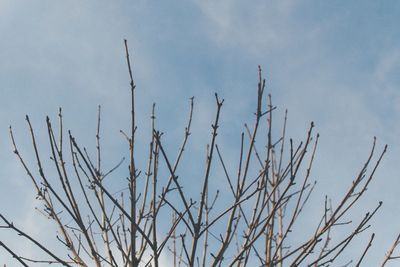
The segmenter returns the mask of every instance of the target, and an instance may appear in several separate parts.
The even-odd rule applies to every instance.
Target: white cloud
[[[244,52],[259,56],[261,51],[265,51],[269,48],[276,48],[281,45],[285,45],[290,37],[290,18],[292,11],[296,6],[296,1],[282,1],[276,2],[260,1],[250,4],[237,1],[193,1],[200,9],[205,17],[206,27],[210,40],[225,48],[238,47],[245,50]]]
[[[380,59],[376,67],[374,75],[376,79],[380,82],[384,82],[385,81],[389,78],[388,75],[392,74],[392,76],[397,69],[400,64],[400,50],[395,50],[393,51],[388,51],[384,52],[384,56],[380,58]]]

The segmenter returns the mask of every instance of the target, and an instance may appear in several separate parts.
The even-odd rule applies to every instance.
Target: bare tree
[[[370,227],[369,222],[381,205],[381,201],[361,218],[352,217],[352,209],[365,193],[386,150],[386,146],[378,153],[373,139],[371,151],[361,169],[337,203],[331,203],[327,195],[323,203],[310,203],[314,207],[320,206],[322,213],[314,216],[315,224],[298,226],[299,219],[304,212],[316,184],[310,176],[319,139],[312,122],[302,141],[294,141],[286,136],[287,111],[280,130],[274,125],[276,107],[272,104],[271,96],[265,93],[266,84],[259,67],[254,122],[250,125],[246,124],[239,138],[237,169],[229,168],[224,156],[224,149],[218,145],[218,133],[224,100],[215,94],[215,117],[212,123],[210,141],[207,147],[204,171],[199,193],[184,187],[182,180],[190,178],[190,174],[179,171],[185,151],[190,136],[194,106],[194,98],[190,98],[187,124],[183,132],[183,139],[175,159],[165,148],[162,133],[156,126],[155,104],[152,109],[147,164],[142,171],[138,168],[135,159],[140,156],[135,149],[137,127],[135,117],[135,84],[127,44],[125,39],[126,57],[130,81],[131,109],[131,121],[128,132],[121,131],[129,148],[129,159],[126,189],[116,193],[107,186],[106,178],[115,175],[115,170],[125,163],[122,159],[112,170],[104,171],[100,138],[101,132],[101,111],[99,106],[97,122],[95,158],[93,157],[71,132],[64,132],[62,110],[58,115],[58,128],[54,129],[53,124],[48,117],[46,121],[51,163],[55,166],[55,173],[46,171],[43,166],[44,158],[40,155],[33,126],[28,116],[26,117],[36,162],[36,168],[29,166],[20,153],[11,126],[10,133],[14,152],[31,181],[38,198],[42,205],[41,213],[54,222],[58,229],[57,239],[65,246],[65,252],[62,256],[27,233],[0,213],[1,229],[13,231],[47,255],[45,259],[27,258],[17,249],[10,248],[6,241],[0,241],[0,246],[22,265],[27,266],[37,263],[60,264],[66,266],[161,266],[160,255],[168,255],[171,266],[327,266],[340,258],[355,238]],[[214,189],[211,183],[215,176],[212,169],[220,169],[226,184],[226,190]],[[374,239],[373,233],[364,249],[348,263],[360,266]],[[397,257],[393,254],[400,241],[398,236],[383,261],[382,266]],[[332,238],[338,230],[342,233],[340,238]],[[300,238],[296,231],[304,232]]]

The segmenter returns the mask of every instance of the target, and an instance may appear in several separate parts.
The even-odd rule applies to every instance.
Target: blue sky
[[[378,137],[378,147],[389,144],[389,150],[364,200],[358,207],[361,212],[374,205],[379,200],[384,200],[384,206],[373,222],[377,236],[374,248],[368,259],[375,264],[381,261],[387,248],[400,230],[396,224],[400,217],[398,190],[400,175],[400,104],[400,1],[268,1],[197,1],[193,0],[183,1],[27,1],[1,0],[0,5],[0,177],[1,212],[28,226],[35,214],[32,191],[28,180],[12,154],[7,126],[13,125],[21,148],[30,158],[29,141],[24,121],[25,114],[30,114],[38,132],[43,135],[39,142],[45,142],[45,115],[56,118],[58,107],[63,108],[67,126],[86,144],[94,146],[95,123],[97,105],[102,105],[105,130],[103,140],[111,161],[126,147],[118,131],[129,127],[129,83],[124,56],[123,39],[128,39],[136,77],[139,121],[145,130],[152,103],[157,102],[159,125],[166,133],[172,148],[180,139],[189,97],[195,96],[197,110],[194,127],[200,133],[193,139],[193,150],[203,153],[214,109],[214,91],[226,99],[223,118],[226,126],[225,139],[220,141],[228,152],[234,152],[237,138],[229,129],[233,129],[238,135],[243,123],[251,119],[257,78],[257,66],[261,65],[267,80],[267,89],[282,116],[285,108],[289,109],[289,135],[298,139],[303,137],[310,121],[314,121],[321,136],[313,178],[319,181],[317,191],[335,197],[336,193],[346,188],[365,160],[374,136]],[[138,134],[140,140],[147,140],[146,130]],[[32,227],[32,231],[41,232],[41,227]],[[0,260],[5,257],[0,250]]]

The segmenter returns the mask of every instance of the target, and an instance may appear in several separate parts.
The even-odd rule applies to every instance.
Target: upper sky
[[[104,132],[104,145],[113,154],[125,148],[118,131],[129,127],[129,82],[124,55],[123,38],[129,41],[137,86],[139,122],[147,125],[152,102],[156,102],[159,115],[159,124],[172,140],[179,141],[186,114],[188,98],[195,95],[197,110],[195,128],[208,135],[214,108],[214,91],[225,98],[224,122],[235,129],[251,118],[257,81],[257,65],[261,66],[279,116],[283,115],[285,108],[289,110],[289,135],[296,139],[303,138],[311,120],[321,136],[313,179],[319,180],[317,191],[333,196],[348,186],[367,156],[374,136],[378,139],[378,149],[389,144],[389,150],[360,208],[363,212],[375,206],[378,200],[383,200],[384,206],[373,221],[377,235],[369,260],[373,266],[380,262],[400,228],[398,224],[400,217],[398,189],[400,182],[400,2],[395,0],[323,1],[300,0],[274,1],[270,0],[240,1],[227,0],[215,1],[204,0],[170,1],[127,0],[123,1],[58,1],[50,0],[34,1],[0,0],[0,211],[27,227],[36,215],[29,181],[13,155],[8,133],[8,126],[13,125],[22,150],[29,159],[30,148],[24,116],[29,113],[39,134],[44,134],[45,116],[49,115],[55,120],[59,106],[63,108],[67,126],[90,146],[94,146],[97,105],[103,106]],[[222,143],[229,145],[237,140],[239,133],[228,135]],[[200,136],[195,149],[203,151],[205,144]],[[30,230],[40,232],[42,228],[31,226]],[[6,256],[0,249],[0,264]]]

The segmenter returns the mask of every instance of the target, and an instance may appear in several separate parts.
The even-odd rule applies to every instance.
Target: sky
[[[347,187],[367,157],[375,135],[379,151],[388,143],[388,151],[365,197],[357,208],[365,212],[382,199],[384,205],[372,222],[377,236],[367,260],[374,266],[381,262],[385,253],[400,230],[397,223],[400,218],[398,189],[400,184],[400,102],[400,2],[394,0],[380,1],[367,0],[349,1],[287,1],[257,0],[251,2],[226,0],[148,1],[140,0],[122,1],[45,1],[0,0],[0,211],[36,234],[46,230],[45,226],[31,226],[36,217],[34,197],[29,181],[12,152],[8,129],[12,125],[21,151],[33,160],[29,137],[24,118],[29,113],[41,142],[45,143],[45,118],[47,114],[56,121],[59,106],[63,108],[65,123],[81,141],[94,149],[97,106],[102,105],[104,148],[112,166],[126,146],[119,133],[120,129],[129,129],[129,79],[124,56],[123,39],[129,40],[137,91],[138,122],[145,130],[148,125],[152,102],[157,102],[158,125],[166,132],[171,149],[176,149],[185,123],[189,98],[194,95],[196,108],[194,130],[198,132],[193,141],[193,151],[204,152],[215,107],[214,92],[225,99],[222,119],[226,130],[221,141],[229,155],[234,152],[243,123],[250,120],[255,101],[258,64],[262,67],[268,90],[277,108],[276,115],[282,117],[287,107],[289,113],[288,134],[295,139],[303,138],[312,120],[321,136],[312,179],[318,180],[317,191],[333,198]],[[0,262],[12,262],[9,256],[0,250]],[[138,133],[139,140],[147,140],[146,130]],[[0,230],[0,240],[11,237]],[[22,245],[29,252],[31,247]]]

